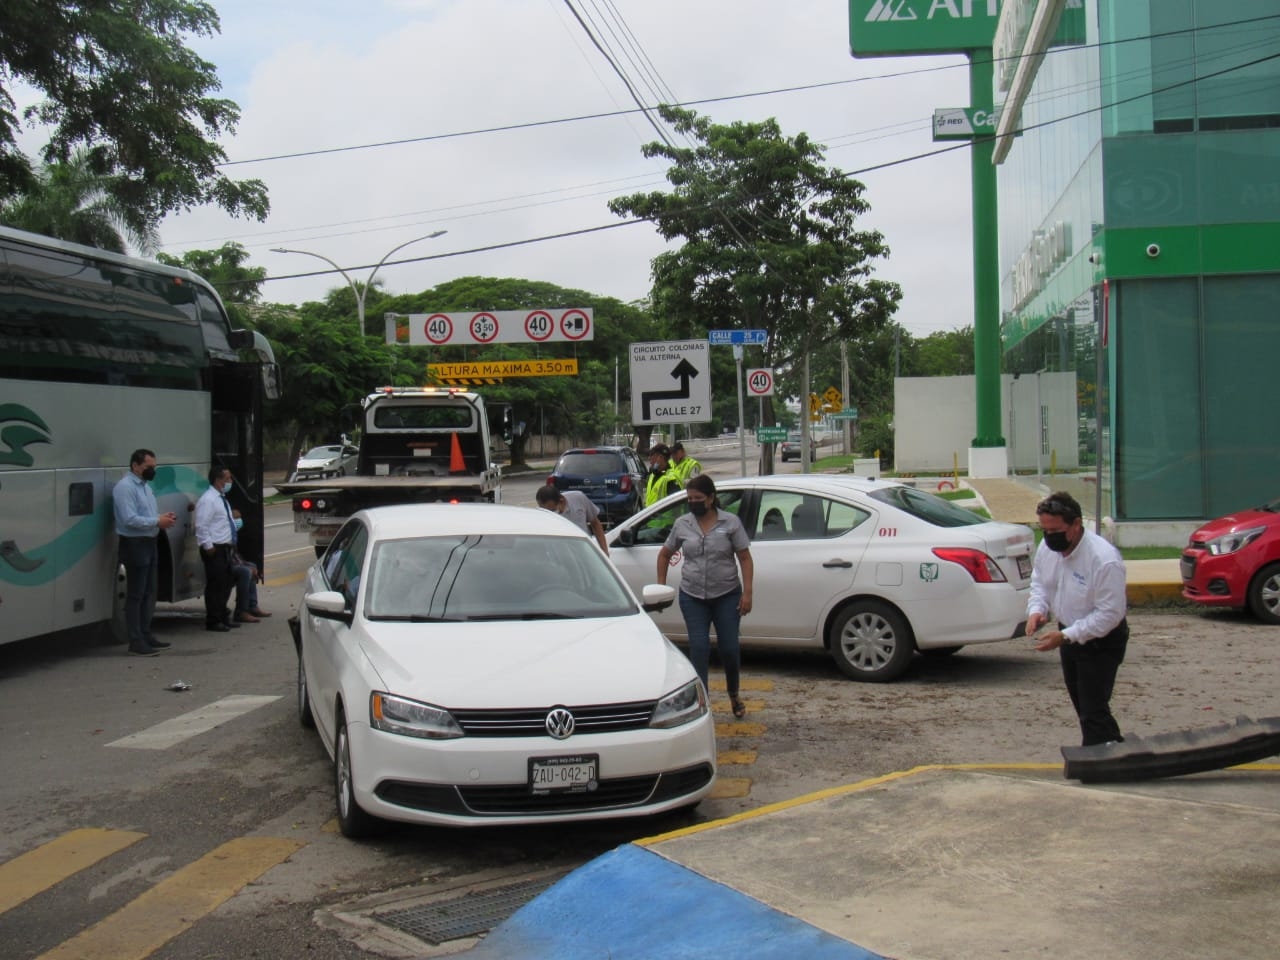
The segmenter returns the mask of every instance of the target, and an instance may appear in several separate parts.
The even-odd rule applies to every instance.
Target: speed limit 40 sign
[[[770,396],[774,394],[774,376],[772,370],[765,368],[757,368],[746,370],[746,378],[748,394],[755,397]]]

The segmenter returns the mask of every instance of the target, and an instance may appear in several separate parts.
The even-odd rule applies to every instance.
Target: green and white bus
[[[269,342],[255,331],[233,329],[219,297],[207,282],[188,271],[0,227],[0,644],[82,628],[104,628],[123,638],[124,573],[118,562],[111,493],[137,448],[154,450],[159,466],[152,486],[162,512],[173,511],[180,521],[159,534],[158,601],[175,602],[202,594],[203,572],[194,533],[194,503],[207,484],[210,463],[223,463],[235,473],[236,487],[230,498],[245,520],[239,539],[240,553],[263,568],[262,404],[278,395],[278,371]]]

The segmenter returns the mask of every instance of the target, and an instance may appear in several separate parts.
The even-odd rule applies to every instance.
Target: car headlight
[[[700,682],[696,679],[659,700],[652,714],[649,726],[656,728],[671,728],[691,722],[706,714],[708,710],[707,696]]]
[[[463,731],[448,711],[432,705],[375,691],[370,696],[370,723],[373,728],[398,735],[429,739],[451,739],[465,736]]]
[[[1259,526],[1245,530],[1229,533],[1206,541],[1205,546],[1209,553],[1213,555],[1221,555],[1233,553],[1244,548],[1265,532],[1266,526]]]

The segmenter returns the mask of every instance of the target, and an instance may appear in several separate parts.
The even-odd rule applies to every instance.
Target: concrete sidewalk
[[[896,960],[987,960],[999,956],[1091,960],[1110,958],[1271,960],[1280,950],[1275,923],[1275,887],[1280,829],[1280,764],[1258,764],[1190,777],[1102,787],[1063,781],[1056,764],[928,766],[828,790],[621,847],[575,871],[513,915],[466,955],[474,960],[598,960],[763,958],[781,960],[892,958]]]

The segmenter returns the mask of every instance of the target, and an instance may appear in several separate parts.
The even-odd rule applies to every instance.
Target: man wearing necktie
[[[231,620],[227,606],[233,585],[232,559],[236,538],[236,532],[229,503],[225,497],[233,487],[233,479],[230,469],[215,464],[208,473],[210,486],[198,499],[195,511],[196,536],[205,570],[205,588],[206,630],[224,633],[240,625]]]

